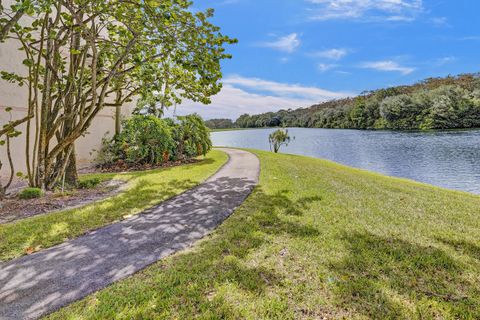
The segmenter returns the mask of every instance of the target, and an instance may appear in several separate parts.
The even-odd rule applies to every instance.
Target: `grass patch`
[[[0,261],[12,259],[28,253],[52,246],[76,237],[89,231],[125,218],[138,213],[161,202],[193,187],[214,174],[227,160],[227,155],[220,151],[212,151],[205,159],[198,163],[176,167],[142,172],[135,172],[124,174],[93,174],[82,177],[82,181],[104,181],[114,179],[128,181],[128,186],[126,191],[115,197],[77,209],[68,210],[30,218],[9,224],[0,225]]]
[[[464,193],[445,190],[401,179],[386,177],[316,159],[256,151],[262,162],[260,185],[242,206],[215,232],[189,251],[172,256],[123,281],[117,283],[51,315],[50,319],[256,319],[320,319],[324,318],[375,319],[480,319],[480,311],[480,197]]]
[[[101,179],[98,177],[88,177],[80,179],[80,180],[78,184],[78,188],[81,189],[93,189],[98,186],[101,182]]]
[[[24,188],[18,195],[18,197],[21,199],[27,200],[41,198],[43,195],[43,193],[41,189],[37,188]]]

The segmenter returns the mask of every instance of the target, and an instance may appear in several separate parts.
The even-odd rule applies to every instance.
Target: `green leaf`
[[[23,60],[22,64],[24,64],[24,65],[29,67],[33,66],[34,62],[32,59],[26,59],[24,60]]]

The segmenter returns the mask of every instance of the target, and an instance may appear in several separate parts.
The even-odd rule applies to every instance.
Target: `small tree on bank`
[[[276,153],[278,153],[282,145],[288,146],[292,139],[289,135],[287,129],[279,129],[274,132],[269,136],[270,150]]]

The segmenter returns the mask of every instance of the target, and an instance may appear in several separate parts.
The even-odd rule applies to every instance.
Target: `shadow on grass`
[[[217,161],[211,158],[205,158],[195,162],[182,164],[178,165],[174,165],[169,167],[165,167],[148,170],[134,171],[122,173],[108,173],[108,175],[130,175],[134,178],[146,176],[153,174],[162,172],[163,173],[171,171],[180,169],[187,170],[193,167],[202,167],[207,165],[211,165]]]
[[[448,318],[457,319],[480,319],[480,307],[478,303],[480,296],[478,289],[462,277],[464,268],[444,251],[430,246],[426,247],[404,241],[398,239],[384,238],[368,233],[356,233],[344,236],[344,240],[347,247],[348,255],[341,261],[331,265],[332,273],[336,275],[330,282],[339,300],[340,307],[347,309],[372,319],[409,319],[413,318],[426,319]]]
[[[217,232],[215,236],[200,244],[195,251],[175,256],[167,263],[153,266],[142,275],[142,279],[155,279],[159,282],[148,289],[154,292],[168,292],[164,296],[149,300],[148,304],[154,303],[166,305],[170,308],[179,309],[182,315],[205,314],[219,319],[243,318],[244,314],[238,314],[236,303],[215,290],[222,287],[235,288],[242,296],[246,292],[251,298],[263,296],[275,288],[284,286],[283,277],[274,270],[264,266],[250,265],[250,255],[264,245],[269,243],[269,235],[284,235],[306,239],[318,236],[319,230],[296,222],[288,221],[288,216],[301,216],[313,203],[321,201],[321,197],[306,197],[296,200],[290,199],[287,191],[281,191],[274,194],[267,194],[258,186],[245,203]],[[276,309],[277,305],[273,303],[267,307],[259,308],[254,312],[257,318],[280,318],[284,313]],[[136,287],[134,278],[129,280],[128,289],[133,289],[129,285],[135,285],[135,293],[128,298],[140,299],[146,288],[142,285]],[[180,284],[168,280],[180,277],[184,280]],[[267,301],[274,302],[274,297],[267,297]],[[108,302],[100,308],[108,308]]]
[[[199,184],[188,179],[182,180],[175,179],[167,183],[152,182],[141,178],[125,192],[108,199],[78,209],[52,213],[23,220],[10,224],[3,225],[0,231],[0,262],[24,254],[25,247],[49,246],[64,242],[67,238],[72,238],[123,218],[128,214],[137,213],[144,208],[152,206],[175,196],[181,191],[188,190]]]
[[[215,318],[233,318],[242,316],[236,314],[236,304],[223,299],[229,299],[216,290],[223,287],[236,288],[238,294],[244,293],[253,297],[260,297],[272,288],[284,285],[282,276],[272,268],[251,264],[249,256],[263,245],[269,243],[270,236],[275,234],[306,238],[319,236],[318,230],[301,224],[289,221],[288,216],[293,214],[299,216],[314,202],[321,201],[318,197],[291,200],[285,191],[270,195],[265,193],[258,186],[246,201],[228,221],[223,224],[215,234],[198,245],[195,250],[189,251],[160,262],[140,273],[114,286],[103,291],[95,297],[95,305],[81,306],[80,310],[87,313],[87,317],[104,316],[126,312],[126,317],[160,317],[167,310],[175,310],[174,314],[195,315],[200,314],[209,315]],[[275,307],[270,306],[264,311],[275,315]],[[151,305],[162,307],[151,311]],[[258,316],[262,318],[262,310],[258,310]],[[66,316],[61,313],[55,316],[59,318]],[[135,311],[128,307],[135,304]]]
[[[453,240],[449,239],[437,238],[437,240],[455,249],[455,251],[465,254],[472,258],[480,261],[480,246],[478,246],[470,242],[462,240]]]
[[[121,179],[127,182],[154,174],[163,173],[167,173],[173,170],[188,170],[194,167],[201,167],[214,164],[216,160],[209,158],[203,158],[195,162],[182,164],[145,170],[134,171],[116,172],[98,172],[88,173],[80,176],[83,178],[95,177],[98,178],[103,182],[108,181],[114,179]]]

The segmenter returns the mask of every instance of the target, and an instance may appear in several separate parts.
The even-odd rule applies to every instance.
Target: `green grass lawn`
[[[0,261],[12,259],[25,254],[27,250],[40,250],[60,243],[83,234],[89,231],[125,218],[140,212],[189,189],[203,181],[215,173],[227,160],[227,155],[219,151],[213,151],[198,163],[144,172],[121,174],[109,174],[87,175],[91,177],[97,176],[102,180],[116,179],[128,181],[127,190],[112,198],[78,209],[69,210],[30,218],[13,223],[0,225]]]
[[[190,250],[170,257],[123,281],[117,283],[52,315],[50,319],[192,319],[329,319],[333,318],[374,319],[480,319],[480,197],[464,193],[449,191],[401,179],[390,178],[316,159],[287,155],[277,155],[258,151],[262,165],[260,185],[239,210],[212,234]]]

